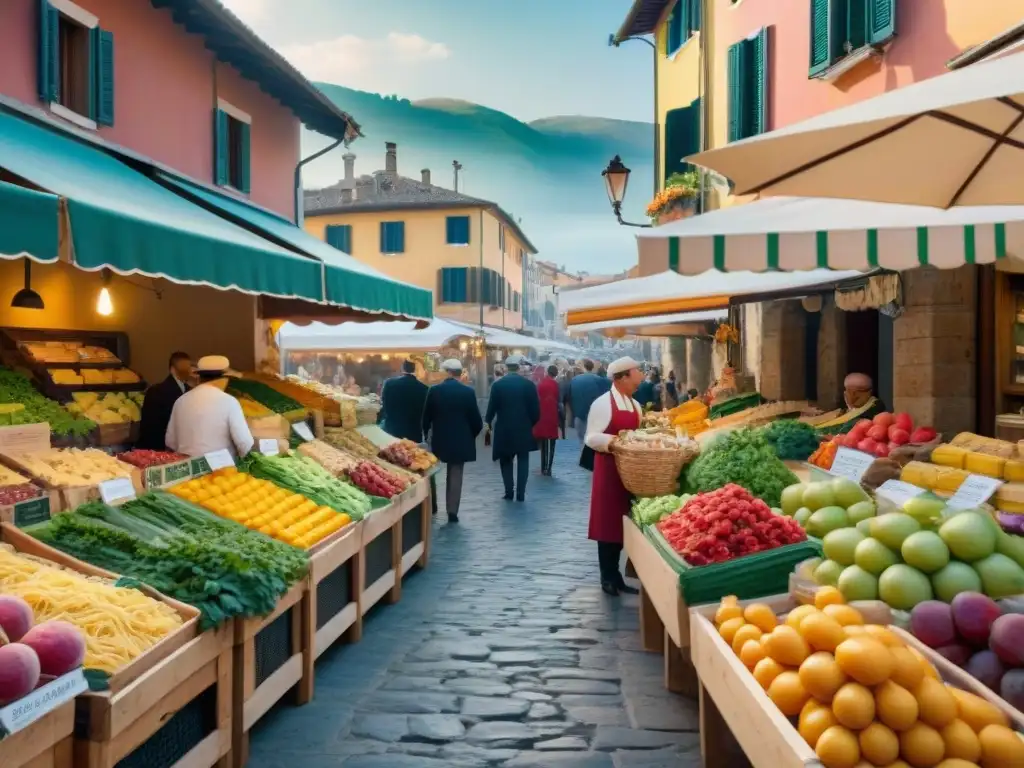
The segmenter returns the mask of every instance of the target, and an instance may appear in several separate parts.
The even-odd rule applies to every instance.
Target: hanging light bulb
[[[102,273],[103,285],[99,293],[96,308],[97,313],[102,316],[109,316],[113,314],[114,310],[111,296],[109,290],[109,286],[111,278],[110,270],[104,269]]]

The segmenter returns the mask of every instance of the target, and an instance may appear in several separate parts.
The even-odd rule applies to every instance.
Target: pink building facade
[[[295,217],[295,168],[300,159],[300,118],[261,88],[260,84],[214,54],[202,34],[190,32],[176,21],[166,3],[135,0],[51,0],[48,5],[58,13],[86,26],[93,22],[113,37],[112,121],[106,125],[68,113],[40,97],[40,0],[4,0],[0,5],[0,96],[16,107],[40,109],[69,126],[91,133],[108,143],[143,156],[188,177],[212,185],[218,185],[215,157],[214,114],[218,109],[248,121],[247,193],[237,189],[233,192],[293,221]]]

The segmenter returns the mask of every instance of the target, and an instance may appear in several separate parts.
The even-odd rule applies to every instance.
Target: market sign
[[[25,728],[87,690],[88,684],[81,668],[57,678],[41,686],[26,696],[0,709],[0,739],[13,734]]]
[[[191,478],[193,473],[192,468],[193,462],[202,460],[187,460],[149,467],[144,473],[144,483],[147,488],[159,488],[172,486]]]
[[[0,506],[0,522],[11,522],[17,527],[21,528],[48,521],[51,515],[50,494],[45,494],[39,497],[18,502],[8,506]]]
[[[834,475],[847,478],[859,483],[868,469],[875,460],[875,456],[856,450],[839,447],[829,472]]]
[[[955,509],[972,509],[983,504],[1003,485],[1003,481],[982,475],[970,474],[961,484],[946,505]]]

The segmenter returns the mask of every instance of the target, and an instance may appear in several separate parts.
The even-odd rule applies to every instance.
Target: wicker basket
[[[679,478],[682,468],[696,457],[699,449],[682,446],[675,448],[654,448],[640,445],[618,444],[613,447],[613,454],[619,475],[626,489],[636,497],[653,497],[678,493],[679,488]]]

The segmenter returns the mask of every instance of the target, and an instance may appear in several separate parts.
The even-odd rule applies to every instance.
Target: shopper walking
[[[537,385],[540,408],[540,418],[533,430],[533,437],[539,442],[541,457],[541,475],[550,476],[553,463],[556,443],[559,437],[559,415],[561,408],[560,388],[556,378],[558,374],[557,366],[552,365],[547,368],[546,375]]]
[[[613,597],[621,592],[636,593],[637,589],[627,586],[618,567],[623,547],[623,517],[629,515],[631,498],[618,473],[614,458],[610,450],[620,431],[636,429],[640,426],[641,408],[633,396],[643,379],[638,362],[626,356],[615,361],[608,368],[613,381],[611,390],[593,402],[589,412],[585,439],[586,445],[595,452],[590,507],[588,537],[598,543],[598,553],[602,590]]]
[[[675,407],[679,404],[679,393],[676,382],[675,370],[668,371],[668,374],[665,383],[665,402],[664,404],[666,409],[671,409]]]
[[[583,360],[584,373],[574,377],[570,384],[570,399],[572,412],[578,437],[582,442],[585,438],[587,421],[591,405],[598,397],[606,391],[604,383],[598,375],[594,373],[594,362],[590,360]]]
[[[191,358],[187,353],[178,351],[171,354],[168,365],[169,373],[164,380],[148,388],[142,404],[140,429],[137,447],[152,450],[166,450],[165,439],[173,408],[178,399],[192,388],[190,384],[193,375]]]
[[[423,443],[422,422],[423,411],[429,387],[415,377],[416,366],[412,360],[405,360],[402,365],[402,374],[387,380],[383,386],[381,396],[382,405],[379,419],[384,430],[389,434],[397,438],[410,440],[416,443]]]
[[[474,390],[460,381],[463,369],[460,360],[450,359],[442,363],[441,368],[449,375],[445,381],[430,388],[427,395],[422,417],[422,429],[425,438],[429,439],[432,451],[446,466],[446,488],[445,503],[449,523],[458,523],[465,463],[476,461],[476,439],[484,427]]]
[[[522,358],[514,355],[506,360],[507,375],[496,381],[491,388],[485,420],[489,434],[493,426],[492,458],[499,462],[505,490],[503,499],[524,502],[529,469],[529,453],[537,448],[532,432],[540,417],[540,405],[537,387],[518,373]],[[513,466],[514,462],[516,472],[515,482],[513,478]]]

